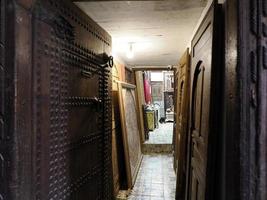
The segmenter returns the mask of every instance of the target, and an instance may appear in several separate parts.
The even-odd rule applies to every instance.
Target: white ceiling
[[[107,31],[110,33],[113,39],[113,54],[119,56],[127,65],[134,66],[160,66],[173,65],[177,64],[179,57],[182,55],[191,39],[193,32],[198,21],[205,6],[205,0],[159,0],[157,1],[105,1],[77,2],[76,4]],[[133,43],[134,58],[131,59],[127,58],[126,53],[129,48],[129,43]]]

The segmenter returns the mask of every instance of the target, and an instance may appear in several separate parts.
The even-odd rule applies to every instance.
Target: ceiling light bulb
[[[129,48],[126,55],[128,57],[126,58],[132,59],[134,56],[133,48],[133,44],[131,42],[129,45]]]

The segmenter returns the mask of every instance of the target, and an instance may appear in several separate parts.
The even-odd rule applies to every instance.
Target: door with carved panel
[[[178,72],[176,75],[176,82],[177,86],[175,103],[176,109],[175,121],[176,125],[175,130],[176,131],[175,136],[175,160],[177,176],[177,180],[176,199],[184,199],[185,192],[186,178],[186,165],[187,151],[188,129],[189,104],[190,84],[190,59],[189,50],[188,48],[181,58],[179,62],[178,68]]]
[[[212,5],[201,24],[192,42],[192,59],[191,82],[190,129],[190,157],[189,174],[190,172],[189,181],[189,199],[194,200],[204,200],[208,199],[208,194],[210,188],[211,178],[215,172],[212,170],[215,170],[211,163],[216,159],[212,156],[214,153],[213,148],[216,140],[216,136],[220,131],[217,126],[218,122],[217,120],[220,113],[216,111],[223,105],[218,104],[217,98],[221,92],[220,87],[219,87],[222,74],[218,72],[221,70],[220,53],[221,46],[219,44],[223,41],[218,36],[218,24],[219,20],[218,16],[220,12],[218,12],[220,8],[216,5]]]
[[[8,39],[1,40],[0,48],[7,42],[6,54],[1,54],[1,60],[5,60],[6,65],[4,77],[0,74],[4,81],[5,87],[1,88],[1,94],[5,94],[5,98],[0,98],[5,105],[5,114],[1,108],[0,122],[6,121],[4,128],[5,136],[0,136],[0,199],[19,200],[47,200],[57,199],[68,200],[99,199],[108,200],[113,198],[111,150],[111,75],[112,57],[109,57],[111,50],[111,36],[69,0],[5,0],[1,2],[1,39],[6,35]]]

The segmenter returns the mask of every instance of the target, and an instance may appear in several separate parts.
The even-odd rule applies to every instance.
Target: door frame
[[[141,102],[139,99],[142,95],[140,94],[140,90],[139,83],[136,88],[136,93],[138,109],[138,118],[140,121],[140,129],[141,129],[140,133],[142,134],[140,138],[145,138],[145,136],[144,127],[142,123],[144,123],[144,119]],[[142,66],[138,67],[136,67],[132,68],[134,75],[134,79],[136,80],[136,73],[134,72],[143,71],[173,71],[174,74],[175,72],[175,67],[173,66],[166,66],[168,67],[161,66],[157,67],[153,67],[147,66],[149,67]],[[141,140],[141,144],[143,145],[145,141],[146,140]],[[139,81],[134,81],[137,83]],[[172,145],[174,145],[173,143]]]
[[[266,0],[253,0],[249,1],[243,0],[228,0],[225,4],[226,21],[225,42],[226,46],[225,51],[225,81],[224,86],[225,90],[224,101],[224,122],[222,155],[221,183],[220,191],[222,200],[234,199],[247,200],[260,200],[267,199],[267,193],[266,189],[267,185],[267,160],[266,156],[267,146],[267,125],[266,121],[267,111],[267,102],[266,97],[267,83],[267,66],[266,59],[267,37],[266,31],[267,9],[267,4]]]

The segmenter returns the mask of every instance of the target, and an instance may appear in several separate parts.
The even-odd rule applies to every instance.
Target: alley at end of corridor
[[[175,200],[176,177],[175,173],[173,169],[173,158],[171,154],[166,155],[145,155],[142,162],[138,176],[134,187],[128,198],[128,200]]]

